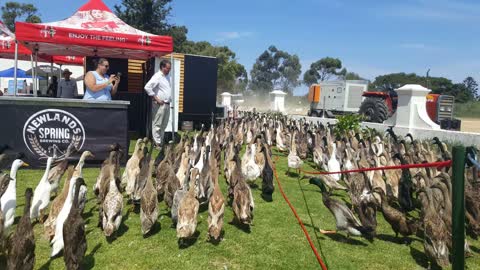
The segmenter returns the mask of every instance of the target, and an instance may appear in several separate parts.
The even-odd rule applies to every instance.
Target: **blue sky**
[[[201,1],[173,0],[170,22],[180,25],[185,25],[189,29],[188,38],[195,41],[206,40],[216,45],[226,45],[236,52],[238,61],[250,71],[256,58],[271,45],[300,57],[303,71],[307,70],[312,62],[327,56],[338,57],[349,71],[355,72],[368,79],[372,80],[378,75],[394,72],[414,72],[422,75],[430,68],[430,76],[444,76],[456,82],[462,81],[466,76],[472,76],[480,82],[480,1],[430,0],[377,1],[369,0],[360,1],[348,0],[303,0],[299,1],[267,0],[221,1],[205,0]],[[55,21],[63,19],[74,13],[86,0],[43,0],[19,2],[33,3],[38,7],[43,21]],[[110,9],[121,0],[105,0]],[[299,87],[295,92],[299,94],[306,92],[306,87]],[[6,1],[0,1],[1,6]]]

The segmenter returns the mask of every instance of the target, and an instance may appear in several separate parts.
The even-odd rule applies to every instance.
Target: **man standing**
[[[160,71],[154,74],[145,86],[145,90],[152,99],[152,134],[156,147],[159,148],[163,145],[164,137],[164,132],[169,120],[170,113],[171,91],[171,87],[167,75],[169,74],[171,67],[170,61],[166,60],[162,60],[160,64]]]
[[[78,94],[77,86],[76,81],[70,79],[70,75],[73,74],[68,70],[70,69],[64,69],[62,75],[65,78],[58,83],[57,97],[62,98],[75,98]]]

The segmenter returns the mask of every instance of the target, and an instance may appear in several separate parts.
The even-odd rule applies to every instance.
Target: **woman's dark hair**
[[[160,63],[160,69],[164,68],[164,66],[165,68],[167,64],[170,64],[171,66],[171,62],[168,60],[162,60]]]
[[[99,59],[94,59],[92,60],[95,67],[96,68],[100,65],[104,63],[104,62],[108,62],[109,61],[105,58],[97,58]]]

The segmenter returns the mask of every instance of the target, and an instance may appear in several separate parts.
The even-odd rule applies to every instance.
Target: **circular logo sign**
[[[40,157],[48,157],[53,155],[51,151],[54,147],[58,150],[57,154],[57,158],[60,159],[64,158],[67,147],[72,143],[79,151],[82,147],[85,140],[85,131],[83,125],[75,116],[68,112],[57,109],[47,109],[38,112],[33,115],[25,122],[23,130],[23,136],[25,144],[30,151]]]

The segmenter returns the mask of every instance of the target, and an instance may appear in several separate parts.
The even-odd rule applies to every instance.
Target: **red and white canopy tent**
[[[62,21],[47,23],[40,23],[36,24],[20,22],[16,23],[17,40],[23,43],[30,49],[35,52],[50,55],[93,56],[98,56],[115,58],[146,59],[152,57],[164,55],[173,52],[173,41],[172,37],[155,35],[138,30],[128,25],[120,19],[100,0],[90,0],[86,4],[81,7],[77,12],[70,17]]]
[[[32,24],[33,23],[16,22],[15,26],[17,34],[17,39],[36,54],[75,56],[99,56],[113,58],[123,58],[144,60],[154,57],[160,57],[170,53],[172,65],[173,63],[173,37],[154,35],[131,27],[119,18],[100,0],[89,0],[70,17],[64,20],[56,22]],[[174,85],[172,76],[170,85]],[[172,127],[176,119],[172,118]],[[172,86],[172,92],[176,89]],[[174,92],[171,97],[175,97]]]
[[[17,70],[18,60],[23,60],[32,61],[32,68],[33,66],[33,62],[32,51],[28,48],[22,44],[17,42],[15,36],[1,20],[0,22],[0,58],[9,59],[15,59],[15,65],[14,74],[15,79],[14,81],[15,95],[17,92],[16,74]],[[68,56],[51,56],[42,54],[38,56],[42,61],[54,63],[60,65],[66,64],[69,65],[84,65],[84,57]]]

